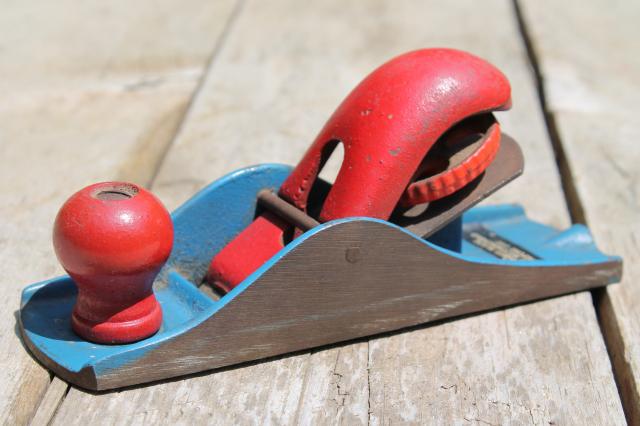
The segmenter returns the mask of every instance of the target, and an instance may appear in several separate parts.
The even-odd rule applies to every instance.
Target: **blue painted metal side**
[[[479,224],[503,238],[525,249],[549,265],[573,265],[602,262],[620,258],[605,255],[598,250],[588,229],[582,225],[574,225],[563,231],[529,220],[526,216],[524,210],[520,205],[512,204],[477,207],[470,210],[463,215],[463,229],[473,227]],[[462,254],[469,258],[487,259],[488,253],[463,240],[462,245]],[[503,261],[493,259],[491,263],[504,263],[518,265],[533,265],[527,261]]]
[[[159,332],[144,341],[125,345],[100,345],[82,340],[71,331],[70,318],[78,289],[68,276],[56,278],[32,285],[23,290],[21,305],[21,319],[26,336],[47,356],[70,371],[76,372],[88,365],[94,366],[97,372],[117,366],[137,358],[166,340],[189,329],[211,315],[217,304],[193,285],[201,280],[212,257],[229,241],[250,224],[255,215],[257,194],[261,189],[270,188],[277,189],[292,170],[290,166],[270,164],[240,169],[210,184],[172,213],[174,225],[174,244],[170,258],[154,284],[156,296],[163,309],[163,323]]]
[[[198,282],[203,278],[212,258],[230,241],[253,221],[255,215],[258,191],[265,188],[277,190],[292,170],[291,166],[272,164],[267,164],[239,170],[220,179],[206,187],[171,214],[174,224],[174,244],[171,256],[164,270],[177,270],[189,281]]]
[[[588,231],[585,227],[575,226],[564,232],[529,221],[520,207],[511,205],[474,208],[462,217],[462,228],[479,224],[536,255],[540,260],[516,261],[502,260],[475,246],[463,241],[461,247],[445,243],[456,252],[423,240],[388,222],[367,218],[350,218],[333,221],[314,228],[293,241],[219,301],[213,301],[193,286],[202,279],[211,258],[229,241],[251,222],[255,214],[257,193],[264,188],[277,188],[290,172],[291,167],[279,165],[262,165],[237,171],[211,184],[174,212],[175,242],[171,256],[155,285],[156,295],[163,308],[163,326],[157,334],[143,341],[125,345],[101,345],[83,341],[72,332],[69,320],[77,293],[76,286],[69,277],[62,277],[31,285],[22,292],[21,317],[26,336],[43,354],[70,371],[77,372],[89,365],[99,374],[134,361],[164,342],[195,327],[213,315],[245,290],[285,255],[312,236],[326,228],[344,222],[360,220],[379,222],[408,234],[430,247],[468,262],[498,264],[513,266],[555,266],[605,262],[612,259],[597,250]],[[461,232],[459,223],[454,223],[440,236],[442,241],[450,240]]]

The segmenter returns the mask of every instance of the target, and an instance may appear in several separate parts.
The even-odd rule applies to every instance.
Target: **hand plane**
[[[263,164],[238,170],[211,183],[170,215],[158,199],[139,185],[121,182],[101,182],[77,192],[62,207],[54,223],[54,249],[68,275],[27,286],[22,293],[19,326],[24,342],[37,359],[61,378],[86,389],[103,390],[159,380],[387,332],[427,322],[603,286],[621,280],[622,260],[599,252],[588,230],[582,224],[560,231],[528,219],[519,205],[473,206],[521,174],[525,163],[517,141],[504,134],[492,112],[509,109],[512,96],[507,78],[494,65],[468,53],[451,49],[422,49],[396,57],[372,72],[349,94],[321,130],[298,165]],[[345,155],[334,183],[319,179],[319,173],[340,143]]]

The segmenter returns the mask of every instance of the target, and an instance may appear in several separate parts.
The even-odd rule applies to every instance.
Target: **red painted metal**
[[[458,166],[430,179],[412,183],[426,155],[443,134],[454,125],[472,116],[510,107],[510,87],[507,79],[497,68],[477,57],[465,52],[449,49],[425,49],[404,54],[384,64],[369,75],[351,92],[328,121],[301,161],[281,187],[279,193],[281,197],[303,211],[307,210],[310,191],[319,173],[338,143],[344,145],[344,160],[334,184],[324,202],[318,219],[323,222],[343,217],[360,216],[388,219],[402,197],[405,205],[435,200],[455,192],[481,173],[494,157],[499,145],[500,133],[497,124],[490,129],[486,144]],[[215,285],[227,290],[235,286],[284,245],[282,241],[271,240],[265,244],[262,233],[283,235],[268,227],[282,229],[282,225],[263,216],[247,228],[231,243],[215,256],[210,265],[208,279]]]
[[[161,325],[162,311],[153,293],[152,282],[170,254],[173,242],[173,225],[168,212],[156,197],[142,188],[132,184],[117,182],[106,182],[88,186],[71,196],[62,207],[55,220],[53,236],[54,248],[61,264],[77,285],[79,293],[72,317],[72,326],[75,332],[86,340],[102,343],[127,343],[143,339],[155,333]]]
[[[209,270],[209,279],[215,280],[217,287],[226,292],[229,291],[281,249],[284,245],[284,234],[290,226],[281,219],[271,213],[267,212],[256,218],[254,222],[227,245],[215,259],[215,266]]]

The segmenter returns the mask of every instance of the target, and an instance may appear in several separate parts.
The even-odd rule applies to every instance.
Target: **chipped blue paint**
[[[485,206],[472,209],[463,215],[463,229],[480,224],[507,240],[525,249],[542,260],[538,261],[505,261],[497,260],[491,256],[488,259],[490,263],[497,263],[518,266],[551,266],[574,265],[603,262],[621,259],[618,257],[605,255],[598,250],[588,229],[582,225],[574,225],[563,231],[529,220],[526,216],[524,210],[520,205],[513,204]],[[463,240],[462,254],[474,258],[487,258],[487,253]]]
[[[257,192],[264,188],[278,188],[291,171],[291,166],[268,164],[238,170],[210,184],[171,214],[174,224],[174,244],[170,258],[154,284],[156,296],[163,309],[163,323],[159,332],[144,341],[125,345],[102,345],[83,341],[71,331],[70,317],[77,293],[76,286],[68,276],[57,278],[32,285],[23,290],[21,305],[21,319],[26,337],[46,356],[70,371],[77,372],[86,366],[92,366],[98,374],[138,358],[161,343],[191,328],[212,314],[217,303],[199,291],[193,284],[201,280],[212,257],[229,241],[252,221],[255,213]]]
[[[128,357],[133,359],[156,346],[157,344],[190,328],[195,320],[215,303],[203,294],[198,289],[175,273],[170,275],[170,285],[155,292],[156,296],[163,309],[163,324],[158,333],[149,339],[129,345],[100,345],[82,340],[71,330],[70,317],[77,293],[77,288],[68,276],[57,278],[30,286],[23,291],[22,300],[21,319],[27,336],[44,354],[70,371],[76,372],[88,365],[94,365],[98,372],[107,360],[116,356],[115,363],[121,365]]]
[[[452,256],[469,262],[515,266],[555,266],[605,262],[618,258],[606,256],[598,251],[587,228],[575,225],[564,232],[527,220],[521,207],[514,205],[491,206],[475,208],[463,215],[462,221],[456,221],[431,240],[447,245],[451,250],[420,238],[389,222],[368,218],[349,218],[332,221],[310,230],[288,245],[219,301],[211,300],[193,285],[201,280],[212,257],[229,241],[251,222],[255,214],[257,193],[264,188],[277,188],[291,171],[291,167],[271,164],[246,168],[226,176],[206,187],[172,214],[175,230],[175,242],[171,256],[155,284],[156,295],[163,308],[163,323],[159,333],[143,341],[125,345],[101,345],[83,341],[71,331],[69,318],[77,295],[76,286],[69,277],[61,277],[31,285],[22,292],[21,318],[26,338],[45,356],[72,372],[77,372],[86,367],[93,367],[98,376],[138,359],[164,342],[195,327],[213,315],[245,290],[284,256],[318,232],[340,223],[359,220],[377,222],[392,227],[413,237],[430,247]],[[514,261],[498,259],[489,253],[465,241],[458,245],[451,237],[460,234],[460,230],[480,223],[485,228],[534,254],[539,260]]]

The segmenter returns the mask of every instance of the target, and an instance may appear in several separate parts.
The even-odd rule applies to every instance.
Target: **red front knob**
[[[162,311],[153,293],[152,284],[156,276],[170,254],[173,242],[173,228],[170,215],[158,199],[149,192],[136,185],[120,182],[107,182],[91,185],[79,191],[66,201],[56,217],[53,234],[54,247],[59,261],[78,286],[78,296],[72,317],[72,327],[76,333],[87,340],[102,343],[129,343],[149,337],[159,330],[162,319]]]

